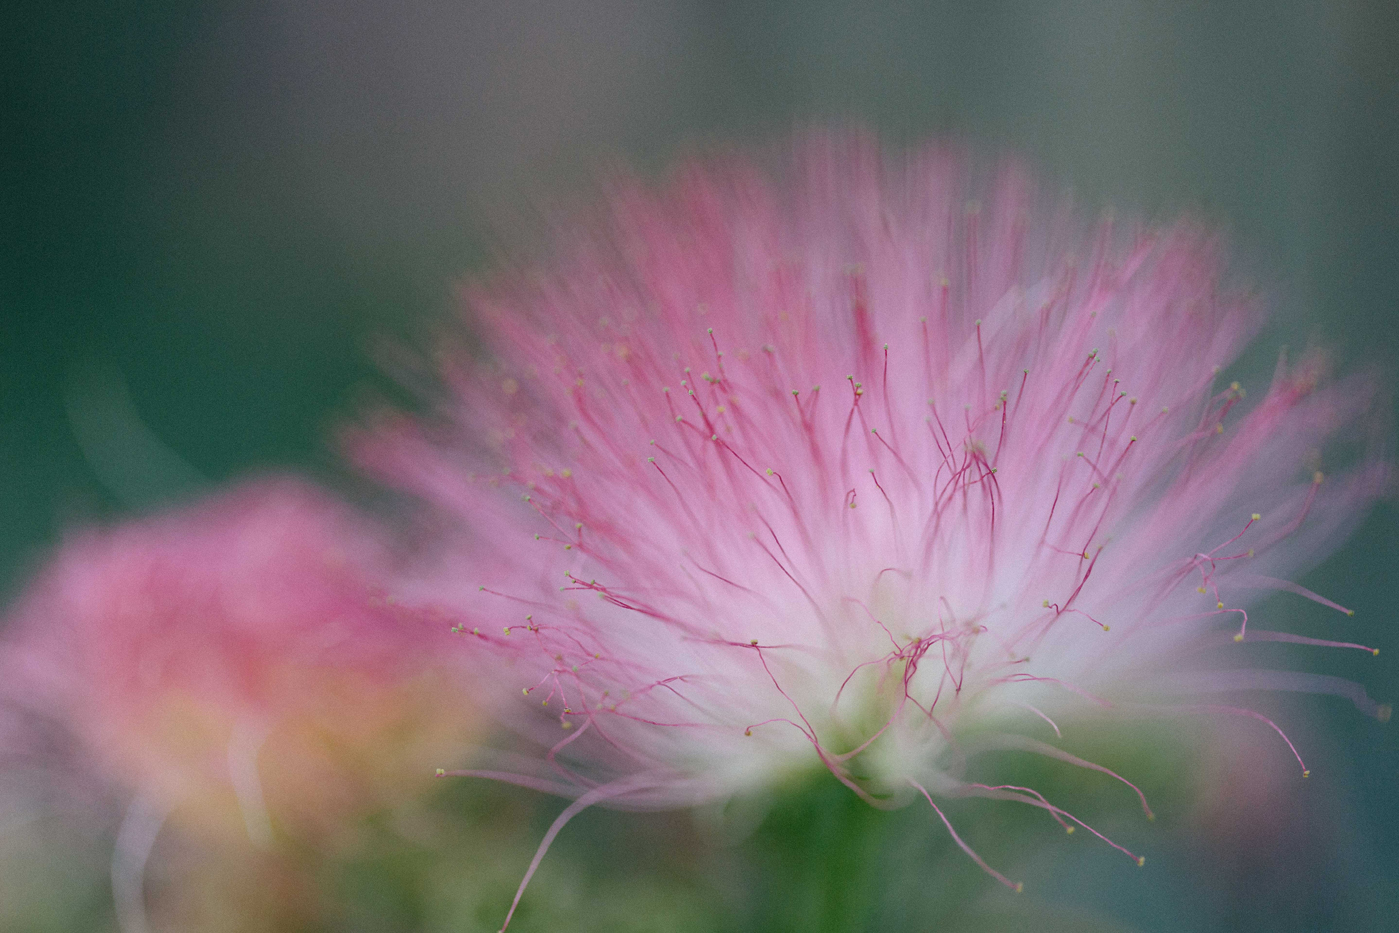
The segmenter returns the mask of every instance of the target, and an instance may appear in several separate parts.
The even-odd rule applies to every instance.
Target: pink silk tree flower
[[[350,816],[402,800],[434,775],[431,765],[472,736],[474,718],[452,679],[431,672],[432,630],[385,600],[383,585],[391,569],[387,549],[369,525],[331,497],[298,480],[278,479],[250,483],[181,511],[71,536],[12,612],[3,646],[6,694],[31,714],[74,733],[89,769],[136,794],[119,835],[113,870],[123,928],[145,928],[140,887],[145,860],[166,818],[222,846],[241,839],[265,850],[284,834],[325,845]]]
[[[1370,714],[1387,715],[1356,686],[1313,675],[1249,671],[1246,642],[1344,643],[1258,630],[1246,608],[1271,591],[1311,594],[1286,580],[1333,547],[1388,478],[1373,442],[1374,381],[1356,376],[1326,388],[1320,359],[1279,367],[1270,387],[1252,394],[1220,377],[1263,322],[1258,301],[1222,286],[1220,249],[1211,233],[1188,221],[1158,228],[1087,222],[1010,166],[984,166],[954,147],[893,154],[860,137],[813,135],[767,163],[734,157],[687,165],[662,187],[617,183],[598,218],[560,228],[551,262],[502,274],[466,297],[484,355],[447,345],[438,356],[446,389],[437,418],[386,415],[350,439],[363,463],[389,482],[420,496],[459,527],[406,589],[405,601],[448,612],[499,714],[549,750],[538,761],[484,773],[576,797],[545,841],[581,806],[683,806],[775,783],[795,771],[823,766],[858,794],[884,806],[970,794],[1040,806],[1069,829],[1080,823],[1029,788],[969,783],[966,760],[988,749],[1024,750],[1104,772],[1052,744],[1075,717],[1197,714],[1263,717],[1220,696],[1260,687],[1346,693]],[[1354,443],[1330,475],[1321,475],[1317,452],[1341,431]]]

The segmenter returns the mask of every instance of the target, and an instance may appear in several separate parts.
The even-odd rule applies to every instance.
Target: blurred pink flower
[[[1015,167],[985,167],[953,147],[893,155],[856,136],[803,140],[770,171],[738,158],[688,166],[658,192],[622,182],[595,223],[561,228],[553,263],[508,274],[468,295],[486,361],[449,347],[440,354],[448,395],[433,421],[390,416],[351,440],[370,469],[457,516],[464,531],[411,586],[408,601],[449,611],[501,715],[548,747],[547,764],[483,773],[578,797],[545,841],[582,805],[679,806],[770,784],[817,763],[876,804],[968,794],[1029,802],[1071,827],[1077,822],[1030,789],[965,782],[966,758],[986,749],[1021,749],[1104,771],[1047,743],[1076,714],[1251,713],[1200,695],[1262,686],[1348,692],[1365,711],[1381,712],[1356,686],[1323,679],[1214,670],[1227,658],[1247,664],[1243,640],[1310,640],[1249,627],[1245,607],[1270,590],[1306,592],[1284,580],[1327,552],[1381,487],[1387,468],[1365,442],[1374,386],[1360,376],[1323,389],[1319,359],[1283,366],[1257,402],[1219,376],[1262,323],[1258,302],[1220,286],[1220,251],[1212,235],[1189,222],[1158,229],[1085,222],[1064,202],[1043,197]],[[1323,482],[1315,452],[1341,429],[1361,442],[1344,468]]]
[[[181,511],[71,536],[12,613],[3,648],[6,694],[39,718],[68,729],[78,740],[87,770],[136,795],[117,840],[114,877],[124,929],[144,928],[140,889],[144,862],[166,818],[221,846],[227,859],[250,841],[265,851],[285,833],[325,845],[355,815],[405,799],[432,777],[435,765],[474,733],[475,719],[451,679],[429,672],[433,631],[384,600],[382,582],[392,567],[375,531],[327,495],[296,480],[253,482]]]

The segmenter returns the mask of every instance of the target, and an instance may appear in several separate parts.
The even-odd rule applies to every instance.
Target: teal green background
[[[0,14],[0,590],[12,596],[65,526],[155,507],[248,472],[291,467],[354,488],[333,449],[333,427],[370,395],[397,391],[373,360],[381,338],[415,341],[452,310],[454,284],[487,268],[494,250],[528,244],[533,205],[552,203],[618,160],[650,172],[696,143],[767,138],[806,122],[851,121],[899,142],[947,132],[1022,154],[1085,201],[1160,218],[1194,211],[1228,231],[1240,280],[1262,285],[1278,316],[1257,354],[1270,359],[1280,344],[1333,346],[1342,371],[1376,364],[1393,390],[1399,340],[1399,6],[1391,2],[1113,2],[934,4],[583,2],[383,4],[364,2],[231,4],[9,3]],[[1284,703],[1313,752],[1313,776],[1272,846],[1222,861],[1176,833],[1151,871],[1123,873],[1077,843],[1037,868],[1059,903],[1102,913],[1140,931],[1395,929],[1399,908],[1399,741],[1340,701],[1316,699]],[[1344,636],[1380,646],[1380,659],[1310,653],[1289,660],[1362,681],[1379,700],[1397,699],[1399,523],[1392,503],[1383,503],[1348,544],[1305,581],[1358,611]],[[1272,610],[1300,627],[1338,624],[1316,607],[1277,601]],[[606,815],[589,814],[576,830],[581,850],[606,835]],[[884,929],[922,929],[917,917],[889,914]]]

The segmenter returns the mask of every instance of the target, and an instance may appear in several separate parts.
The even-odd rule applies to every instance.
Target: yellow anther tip
[[[1102,629],[1105,633],[1110,631],[1110,626],[1106,624],[1102,626]]]
[[[1024,887],[1023,882],[1018,882],[1015,887],[1016,893],[1023,893],[1023,889]]]
[[[1139,867],[1144,866],[1145,860],[1145,856],[1138,856],[1136,860]]]
[[[1072,835],[1075,830],[1075,826],[1066,826],[1066,834]]]
[[[1225,604],[1221,601],[1217,601],[1217,609],[1223,609]]]
[[[1254,522],[1255,521],[1261,520],[1261,513],[1252,513],[1251,518]]]
[[[1241,633],[1234,635],[1233,639],[1236,643],[1240,643],[1244,641],[1244,635]]]
[[[1309,778],[1310,774],[1310,770],[1304,770],[1302,774],[1302,775],[1304,779]]]
[[[441,768],[437,768],[435,772],[436,776],[440,778],[446,775],[445,769]]]

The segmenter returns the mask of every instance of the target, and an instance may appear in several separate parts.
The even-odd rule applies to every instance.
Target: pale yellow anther
[[[1251,514],[1251,520],[1256,521],[1261,520],[1261,514],[1256,512]]]
[[[1145,858],[1144,856],[1138,856],[1136,860],[1139,867],[1144,866]]]
[[[440,778],[445,776],[446,772],[444,768],[437,768],[435,772],[436,776]]]
[[[1242,633],[1238,633],[1233,636],[1233,640],[1237,643],[1240,643],[1244,641],[1244,636]]]
[[[1066,826],[1066,834],[1072,835],[1075,830],[1075,826]]]

